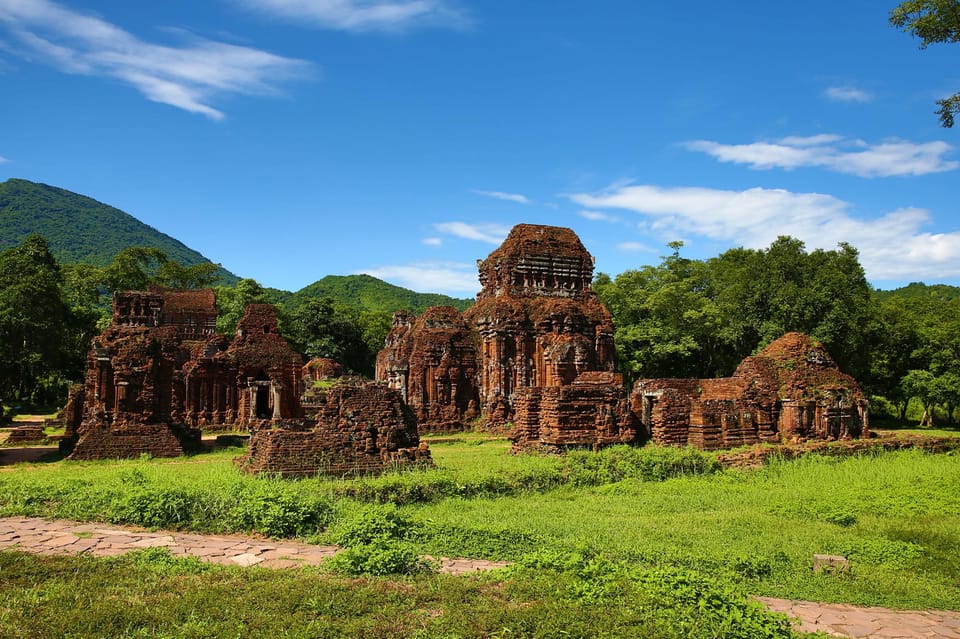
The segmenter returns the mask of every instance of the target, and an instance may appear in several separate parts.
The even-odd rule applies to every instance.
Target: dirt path
[[[130,527],[24,517],[0,518],[0,550],[12,549],[39,554],[89,554],[95,556],[113,556],[148,547],[165,547],[175,556],[195,556],[205,561],[226,565],[257,566],[277,569],[318,564],[340,550],[335,546],[322,546],[233,535],[210,535],[157,531],[152,532]],[[882,608],[785,600],[765,597],[755,598],[775,611],[785,613],[797,619],[796,629],[807,632],[823,631],[834,636],[876,639],[911,638],[960,639],[960,612],[934,611],[898,611]],[[502,567],[508,563],[481,560],[440,558],[441,572],[459,575]]]

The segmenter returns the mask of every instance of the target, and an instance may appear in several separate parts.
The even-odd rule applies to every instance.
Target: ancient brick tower
[[[378,355],[376,365],[376,378],[399,391],[403,399],[413,410],[421,432],[439,432],[464,429],[465,421],[478,416],[477,361],[471,332],[462,315],[453,307],[432,307],[415,319],[405,311],[395,312],[393,327],[387,337],[385,347]]]
[[[481,411],[493,425],[512,419],[514,410],[510,399],[518,389],[533,387],[554,387],[572,384],[580,373],[615,370],[612,318],[591,288],[594,261],[572,229],[523,224],[514,227],[502,245],[477,265],[482,288],[475,305],[465,313],[466,322],[476,331],[479,394]]]

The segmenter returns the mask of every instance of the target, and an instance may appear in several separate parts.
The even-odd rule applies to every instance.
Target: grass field
[[[437,469],[347,480],[317,479],[289,481],[240,475],[231,462],[239,448],[180,459],[22,464],[0,473],[0,515],[24,514],[214,532],[239,531],[328,542],[393,521],[392,538],[419,553],[513,560],[520,566],[508,574],[469,580],[427,575],[388,580],[368,577],[356,582],[310,570],[266,577],[259,571],[216,576],[208,569],[176,568],[170,576],[162,557],[136,566],[161,584],[146,600],[163,600],[164,589],[208,591],[221,580],[238,581],[237,591],[285,602],[284,592],[326,587],[341,593],[345,583],[357,584],[357,593],[343,595],[346,607],[392,610],[403,619],[393,634],[380,625],[373,636],[523,636],[529,608],[580,636],[596,636],[607,619],[622,631],[634,623],[649,636],[671,636],[652,609],[680,618],[718,595],[714,626],[678,636],[734,636],[719,626],[744,613],[741,593],[906,608],[960,609],[960,455],[907,451],[845,458],[815,457],[773,462],[758,471],[721,470],[710,455],[690,450],[616,447],[597,453],[579,452],[564,456],[510,456],[507,441],[467,435],[431,445]],[[4,575],[27,576],[72,593],[78,587],[71,574],[104,573],[104,583],[127,584],[128,565],[88,559],[39,558],[3,553]],[[841,554],[851,559],[850,575],[815,575],[810,567],[813,553]],[[13,608],[0,603],[0,630],[30,598],[24,589]],[[161,625],[123,630],[129,636],[162,636]],[[437,593],[465,592],[463,607]],[[104,597],[101,586],[81,587],[93,599]],[[435,605],[444,613],[424,618],[420,612]],[[455,617],[467,623],[476,607],[475,625],[450,625]],[[587,610],[590,600],[598,610],[616,609],[597,617]],[[406,592],[411,601],[396,603],[396,588]],[[749,636],[781,636],[766,627]],[[339,625],[331,636],[345,636],[354,631]],[[217,635],[231,635],[225,618]],[[496,635],[491,629],[500,624],[511,631]],[[180,603],[169,615],[186,615]]]

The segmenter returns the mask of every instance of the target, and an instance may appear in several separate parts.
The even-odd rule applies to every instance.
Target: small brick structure
[[[305,383],[326,380],[335,379],[343,376],[345,372],[343,365],[331,358],[323,358],[320,357],[312,359],[305,364],[302,369],[302,377]]]
[[[274,307],[264,304],[248,306],[232,340],[215,334],[216,312],[213,291],[157,291],[119,293],[114,298],[113,324],[92,340],[84,385],[71,389],[65,413],[66,434],[61,446],[71,460],[134,457],[144,454],[160,457],[178,456],[198,445],[202,427],[232,423],[243,427],[256,420],[297,418],[303,414],[299,401],[301,357],[291,350],[278,331]]]
[[[635,383],[631,397],[631,409],[655,444],[680,446],[689,445],[706,450],[712,450],[761,443],[794,443],[809,440],[830,440],[866,437],[869,433],[868,402],[854,379],[841,372],[820,343],[803,334],[791,332],[774,341],[758,354],[744,359],[730,378],[714,379],[641,379]]]
[[[386,469],[410,465],[427,466],[432,464],[428,446],[420,442],[415,417],[403,401],[398,391],[376,382],[346,381],[317,394],[317,420],[293,420],[265,421],[254,426],[247,454],[237,460],[242,471],[254,474],[268,473],[288,477],[322,474],[341,476],[377,473]]]
[[[629,408],[628,394],[619,373],[599,372],[587,372],[580,375],[569,385],[546,387],[530,387],[518,390],[514,396],[515,416],[513,429],[510,435],[514,452],[535,448],[559,450],[571,447],[590,446],[595,449],[616,443],[634,443],[637,439],[637,423]]]
[[[477,362],[476,352],[469,329],[461,314],[453,307],[432,307],[415,319],[404,310],[394,313],[393,327],[385,340],[385,348],[378,353],[376,364],[376,378],[397,390],[416,415],[419,432],[446,432],[463,430],[466,422],[478,415]]]
[[[43,425],[38,423],[14,423],[12,428],[7,429],[9,434],[5,444],[12,445],[18,445],[43,443],[46,439]]]

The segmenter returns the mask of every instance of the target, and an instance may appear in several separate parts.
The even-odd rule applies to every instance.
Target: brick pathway
[[[0,550],[13,549],[39,554],[89,554],[95,556],[114,556],[138,549],[163,546],[176,556],[195,556],[217,564],[279,568],[318,564],[339,551],[337,547],[268,540],[234,535],[206,535],[172,532],[151,532],[129,527],[23,517],[0,518]],[[799,619],[796,629],[807,632],[823,631],[833,636],[878,639],[960,639],[960,612],[932,611],[896,611],[884,608],[866,608],[843,604],[828,604],[755,597],[771,609]],[[506,566],[506,562],[440,558],[441,572],[459,575]]]
[[[805,632],[823,631],[833,636],[878,639],[912,639],[933,638],[960,639],[960,612],[934,611],[898,611],[880,607],[858,607],[847,604],[829,604],[787,600],[764,597],[755,597],[774,611],[785,613],[792,617],[800,619],[801,623],[796,626],[798,630]]]
[[[289,541],[277,541],[233,535],[208,535],[162,531],[152,532],[130,527],[25,517],[0,518],[0,550],[12,549],[39,554],[89,554],[95,556],[115,556],[134,550],[152,547],[166,547],[173,556],[195,556],[205,561],[227,565],[251,566],[256,565],[269,568],[283,568],[306,565],[317,565],[338,552],[338,547],[306,544]],[[456,575],[502,567],[507,563],[480,560],[439,558],[441,572]]]

